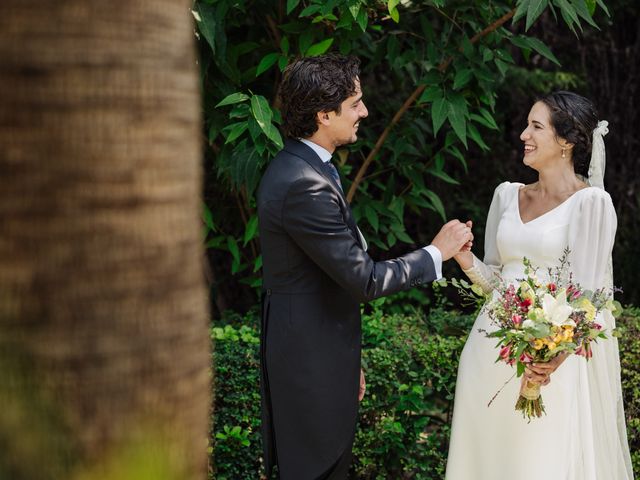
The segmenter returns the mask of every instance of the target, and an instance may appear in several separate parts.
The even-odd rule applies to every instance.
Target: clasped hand
[[[453,257],[457,254],[463,251],[470,251],[474,237],[471,230],[472,222],[463,223],[456,219],[450,221],[444,225],[433,240],[432,245],[436,246],[442,255],[442,260],[445,261]]]

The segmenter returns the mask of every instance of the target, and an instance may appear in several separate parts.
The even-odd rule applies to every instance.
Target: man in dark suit
[[[299,59],[286,69],[280,91],[284,133],[288,138],[283,149],[271,162],[261,181],[258,194],[258,210],[263,261],[263,306],[261,339],[263,430],[265,467],[269,478],[274,465],[278,465],[281,480],[337,480],[347,478],[357,418],[358,402],[364,392],[364,378],[360,369],[361,320],[359,303],[435,280],[440,276],[442,262],[470,244],[472,237],[469,227],[456,220],[447,223],[428,246],[392,260],[375,262],[366,254],[366,244],[358,229],[330,158],[336,147],[355,142],[359,123],[368,115],[360,87],[358,58],[329,55]]]

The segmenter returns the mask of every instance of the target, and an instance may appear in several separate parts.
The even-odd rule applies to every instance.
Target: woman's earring
[[[565,150],[563,147],[562,152],[561,158],[562,156],[562,158],[566,158]]]

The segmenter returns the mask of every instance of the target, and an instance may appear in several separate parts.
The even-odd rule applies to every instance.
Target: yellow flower
[[[547,345],[549,349],[550,350],[551,350],[555,349],[557,345],[552,341],[550,342],[548,342]]]
[[[519,295],[520,295],[522,299],[527,299],[531,300],[532,303],[535,303],[536,296],[534,291],[530,285],[526,282],[521,282],[519,289]]]
[[[572,340],[573,338],[574,333],[572,329],[568,328],[566,328],[562,333],[562,335],[563,341],[567,342]]]
[[[535,339],[533,343],[533,347],[535,350],[539,350],[544,347],[544,342],[540,339]]]
[[[579,300],[578,307],[586,313],[586,320],[590,322],[594,320],[596,315],[596,307],[586,298],[584,297]]]

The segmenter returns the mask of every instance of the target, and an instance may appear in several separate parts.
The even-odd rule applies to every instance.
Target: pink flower
[[[599,324],[594,322],[593,324],[592,322],[592,327],[598,330],[601,330],[602,328],[603,327]]]
[[[511,348],[510,345],[506,345],[501,348],[499,354],[500,358],[501,358],[506,361],[509,357],[511,352]]]
[[[523,352],[520,357],[520,359],[519,359],[521,363],[530,363],[533,361],[533,357],[529,354],[527,352]]]
[[[512,315],[511,319],[514,325],[518,326],[519,325],[522,323],[522,316],[517,314],[513,314],[515,315]]]
[[[585,357],[587,359],[592,358],[593,353],[589,345],[590,344],[585,343],[577,348],[575,352],[577,355]]]
[[[547,286],[548,289],[550,293],[553,293],[557,291],[557,285],[554,283],[549,283]]]

